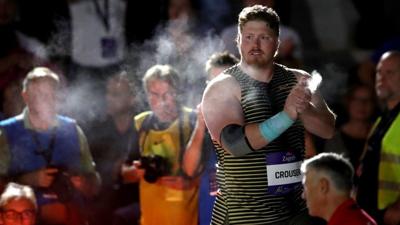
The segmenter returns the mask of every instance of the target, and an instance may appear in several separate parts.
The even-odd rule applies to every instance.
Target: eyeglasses
[[[33,210],[25,210],[21,212],[18,212],[14,210],[4,210],[3,212],[2,210],[3,218],[9,220],[14,220],[14,221],[19,219],[26,220],[31,220],[35,218],[35,211]]]

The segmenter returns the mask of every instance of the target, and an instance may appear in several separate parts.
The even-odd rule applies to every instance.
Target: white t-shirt
[[[121,61],[124,56],[124,51],[126,43],[124,34],[125,28],[126,1],[121,0],[96,0],[104,17],[105,8],[105,1],[108,1],[109,14],[108,18],[109,29],[107,29],[102,18],[96,10],[95,2],[92,0],[82,0],[69,4],[72,28],[72,59],[74,62],[83,66],[100,67],[114,64]],[[103,49],[108,47],[108,51]]]

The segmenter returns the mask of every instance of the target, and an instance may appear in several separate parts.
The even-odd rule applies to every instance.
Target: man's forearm
[[[315,106],[311,104],[306,111],[302,112],[304,113],[299,114],[300,118],[303,123],[306,130],[314,134],[323,138],[328,139],[332,137],[334,133],[335,125],[335,115],[328,109],[319,109],[315,107]]]
[[[188,144],[185,151],[183,161],[183,168],[185,172],[188,176],[194,176],[199,167],[202,155],[202,148],[204,140],[206,129],[204,122],[202,123],[198,122],[194,131],[193,135]]]
[[[100,190],[101,184],[101,180],[99,175],[96,171],[95,173],[89,173],[82,175],[75,176],[71,177],[71,180],[77,190],[87,197],[92,197],[98,194]]]

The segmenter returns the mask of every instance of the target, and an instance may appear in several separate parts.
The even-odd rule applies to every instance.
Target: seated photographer
[[[19,224],[30,225],[34,225],[36,222],[36,215],[38,210],[35,196],[33,191],[31,187],[10,182],[6,187],[0,198],[0,221],[2,225],[14,225]]]
[[[192,110],[181,105],[178,97],[180,84],[178,73],[170,65],[156,65],[148,69],[143,79],[143,84],[151,110],[135,116],[135,126],[138,131],[139,137],[139,147],[141,151],[141,160],[128,167],[123,167],[122,172],[122,176],[127,180],[135,181],[140,180],[139,192],[140,192],[141,225],[197,225],[198,221],[197,205],[198,203],[198,179],[190,179],[184,173],[182,168],[183,152],[192,132],[196,118],[196,113]]]
[[[22,96],[27,107],[20,115],[0,122],[0,175],[2,184],[11,181],[31,186],[34,190],[39,208],[39,221],[43,224],[82,224],[85,217],[83,207],[83,196],[88,197],[95,194],[100,183],[97,173],[95,172],[93,160],[89,151],[85,135],[74,120],[57,114],[57,90],[59,86],[59,76],[46,67],[37,67],[28,73],[23,82]]]

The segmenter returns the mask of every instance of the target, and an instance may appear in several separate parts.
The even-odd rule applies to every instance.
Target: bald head
[[[376,72],[376,89],[377,95],[381,100],[385,102],[388,108],[390,109],[394,108],[395,105],[400,102],[400,51],[390,51],[383,54],[379,61],[377,65]]]

